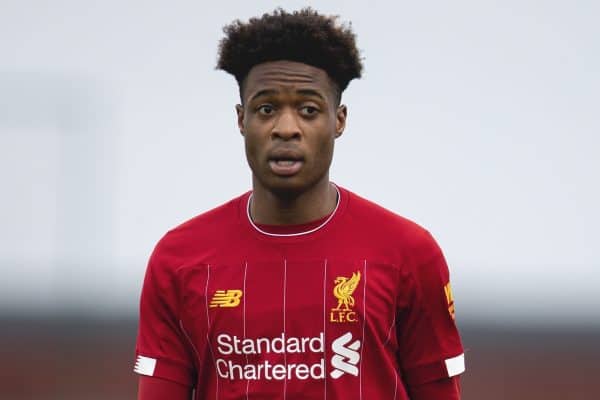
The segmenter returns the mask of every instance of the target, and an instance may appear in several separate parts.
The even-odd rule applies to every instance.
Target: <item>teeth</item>
[[[277,160],[276,163],[277,164],[281,166],[291,166],[297,161],[291,160]]]

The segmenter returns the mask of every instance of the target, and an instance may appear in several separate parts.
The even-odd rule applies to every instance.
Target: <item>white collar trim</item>
[[[281,234],[271,233],[263,230],[258,227],[253,221],[250,214],[250,206],[252,197],[252,193],[248,198],[246,208],[248,221],[249,221],[253,228],[262,234],[273,237],[293,237],[305,235],[313,233],[319,230],[325,226],[333,217],[336,213],[339,207],[341,200],[341,195],[339,189],[334,183],[333,186],[337,193],[337,200],[336,205],[334,209],[327,219],[318,226],[312,229],[305,231],[295,233],[285,234]]]

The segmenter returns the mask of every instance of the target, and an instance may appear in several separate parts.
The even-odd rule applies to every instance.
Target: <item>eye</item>
[[[264,105],[260,105],[257,109],[258,113],[264,115],[271,115],[274,111],[274,107],[268,104],[262,104]]]
[[[319,113],[319,109],[313,106],[304,106],[300,108],[300,112],[303,116],[312,117]]]

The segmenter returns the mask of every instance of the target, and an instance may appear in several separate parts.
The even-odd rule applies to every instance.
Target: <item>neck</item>
[[[337,190],[329,181],[328,176],[320,182],[308,190],[301,193],[281,193],[268,190],[254,182],[252,198],[250,206],[250,214],[252,219],[255,223],[267,225],[292,225],[303,224],[323,218],[332,213],[337,204]]]

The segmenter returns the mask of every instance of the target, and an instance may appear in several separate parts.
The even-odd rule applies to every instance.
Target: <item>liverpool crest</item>
[[[360,281],[361,277],[360,271],[358,271],[353,273],[351,277],[338,276],[334,281],[335,285],[333,291],[334,295],[338,301],[338,305],[330,310],[330,322],[356,322],[357,318],[356,313],[353,309],[355,302],[353,295],[353,293],[356,289]]]

